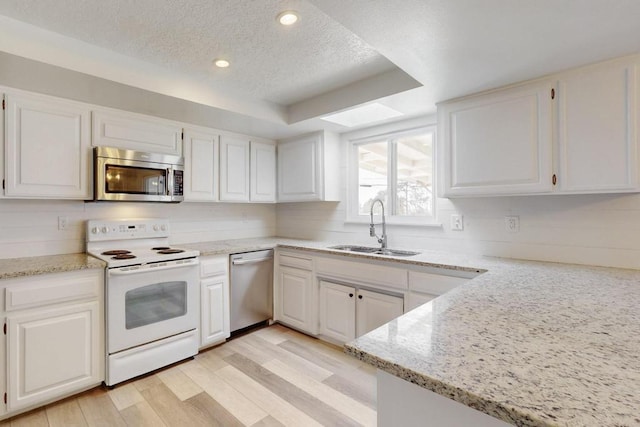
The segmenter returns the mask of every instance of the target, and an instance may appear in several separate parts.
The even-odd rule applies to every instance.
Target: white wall
[[[604,195],[565,195],[448,199],[437,199],[437,218],[442,227],[388,226],[388,243],[391,248],[446,250],[485,255],[571,263],[611,266],[640,269],[640,194]],[[346,151],[348,139],[362,136],[362,131],[351,135],[343,135],[344,154],[342,168],[342,202],[326,202],[278,204],[277,209],[277,232],[278,236],[328,240],[339,243],[377,244],[374,238],[369,237],[368,224],[345,223],[346,213]],[[508,233],[505,229],[504,215],[517,215],[520,219],[520,232]],[[464,231],[450,231],[450,215],[457,212],[464,216]],[[386,127],[369,132],[382,133],[390,129]],[[434,118],[427,118],[425,124],[433,122]]]
[[[109,219],[158,217],[169,218],[171,222],[171,236],[170,240],[172,244],[253,237],[275,236],[275,206],[271,204],[188,203],[173,204],[145,203],[85,203],[81,201],[56,201],[0,199],[0,259],[20,257],[85,252],[85,222],[89,219]],[[68,216],[68,226],[66,230],[58,230],[58,216]]]

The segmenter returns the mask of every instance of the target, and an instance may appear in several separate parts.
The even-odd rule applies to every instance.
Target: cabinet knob
[[[353,293],[349,293],[349,296],[350,298],[354,296],[354,294]]]
[[[358,295],[358,298],[361,299],[364,297],[362,295]]]

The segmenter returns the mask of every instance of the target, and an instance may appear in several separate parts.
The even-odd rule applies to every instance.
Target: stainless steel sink
[[[382,249],[378,247],[370,247],[354,245],[337,245],[329,247],[329,249],[332,249],[353,252],[379,255],[394,256],[411,256],[418,255],[419,252],[401,250],[391,249]]]

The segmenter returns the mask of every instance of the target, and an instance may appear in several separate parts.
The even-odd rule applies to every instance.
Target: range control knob
[[[161,229],[162,231],[166,231],[167,229],[167,227],[164,223],[162,226],[161,224]]]
[[[156,231],[160,230],[159,229],[159,227],[157,224],[153,226],[153,230]]]
[[[104,225],[101,229],[101,232],[105,234],[107,234],[109,232],[109,228],[105,226]]]
[[[94,234],[98,234],[100,231],[98,227],[92,227],[91,229],[91,233]]]

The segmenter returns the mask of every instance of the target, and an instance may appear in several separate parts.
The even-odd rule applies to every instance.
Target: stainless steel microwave
[[[150,153],[107,147],[94,147],[94,200],[99,201],[171,202],[183,202],[183,188],[184,158],[178,156],[155,153]]]

